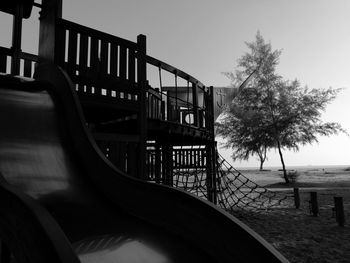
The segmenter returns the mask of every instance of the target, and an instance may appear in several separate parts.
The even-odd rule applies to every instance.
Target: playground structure
[[[1,223],[1,235],[5,252],[10,249],[18,262],[49,262],[80,262],[111,262],[116,257],[120,259],[132,256],[125,244],[140,252],[145,261],[135,259],[127,262],[161,262],[165,258],[171,262],[229,262],[236,260],[243,262],[265,259],[270,262],[287,262],[284,258],[260,237],[233,217],[216,208],[215,203],[226,209],[245,203],[246,194],[235,203],[222,195],[231,189],[219,187],[226,175],[218,177],[219,164],[214,137],[214,121],[218,106],[222,106],[222,94],[219,102],[213,87],[207,87],[188,74],[146,54],[146,36],[139,35],[136,43],[123,39],[62,19],[62,2],[57,0],[43,0],[41,6],[40,29],[40,42],[38,56],[21,52],[21,19],[30,17],[33,1],[19,0],[5,3],[1,10],[14,15],[13,41],[11,48],[0,47],[0,72],[10,74],[1,76],[1,122],[7,127],[1,131],[0,166],[3,215]],[[147,67],[155,67],[159,73],[159,87],[151,87],[147,79]],[[161,79],[165,71],[174,77],[174,87],[164,86]],[[37,245],[28,241],[32,234],[31,227],[39,232]],[[213,203],[205,202],[172,187],[189,191]],[[180,79],[186,82],[185,86],[178,85]],[[31,79],[18,78],[13,75],[20,75]],[[259,193],[253,201],[265,195]],[[24,214],[29,222],[22,222]],[[101,261],[101,254],[107,260]]]

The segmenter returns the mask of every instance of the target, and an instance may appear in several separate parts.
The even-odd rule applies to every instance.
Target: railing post
[[[343,203],[343,198],[341,197],[334,197],[334,202],[335,206],[334,208],[335,210],[336,220],[338,224],[338,225],[343,227],[345,222],[344,208]]]
[[[192,100],[193,108],[194,122],[194,126],[198,127],[199,125],[199,120],[198,103],[198,88],[197,83],[192,83]]]
[[[160,147],[159,143],[156,142],[155,149],[155,182],[159,184],[161,181],[161,154]]]
[[[39,17],[40,22],[39,41],[39,49],[38,53],[39,57],[39,63],[45,61],[55,63],[55,56],[59,49],[64,48],[65,43],[61,43],[62,40],[58,41],[57,37],[56,18],[62,18],[62,0],[42,0],[42,9],[40,13],[40,19]]]
[[[300,199],[299,188],[293,188],[294,196],[294,201],[296,209],[299,209],[300,207]]]
[[[139,104],[138,121],[139,146],[138,152],[139,156],[138,162],[139,172],[139,177],[142,179],[148,178],[146,176],[146,154],[147,132],[147,112],[146,114],[147,104],[146,106],[147,101],[146,96],[147,88],[146,51],[146,35],[138,35],[137,40],[138,47],[137,60],[137,67],[138,67],[137,71],[138,77],[137,77],[139,93],[138,100]]]
[[[311,212],[314,217],[318,216],[319,212],[317,196],[317,192],[310,192],[310,214]]]
[[[21,50],[22,30],[23,10],[24,10],[23,3],[18,3],[17,2],[15,15],[13,17],[13,21],[12,42],[12,52],[11,70],[11,74],[15,75],[19,75],[20,73],[20,60]]]

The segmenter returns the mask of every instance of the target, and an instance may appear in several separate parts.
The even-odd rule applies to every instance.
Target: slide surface
[[[86,128],[81,109],[73,90],[73,86],[65,73],[53,65],[39,65],[35,81],[0,75],[0,204],[3,210],[0,214],[0,236],[13,252],[18,262],[127,262],[264,262],[288,262],[283,257],[258,235],[238,220],[215,207],[211,204],[176,189],[136,180],[114,168],[100,152]]]

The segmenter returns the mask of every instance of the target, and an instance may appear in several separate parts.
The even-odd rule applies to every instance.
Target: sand
[[[296,186],[300,188],[301,204],[300,209],[290,208],[276,208],[266,214],[256,214],[252,213],[241,215],[236,215],[245,223],[267,240],[291,262],[325,262],[329,263],[340,262],[350,262],[350,171],[343,168],[323,168],[318,169],[305,169],[301,171],[297,183],[286,186],[282,183],[279,171],[243,171],[242,174],[275,191],[281,191],[287,194],[292,194],[292,188]],[[346,223],[344,227],[339,226],[334,216],[332,209],[334,206],[334,196],[339,196],[343,197]],[[310,214],[309,208],[310,192],[315,190],[318,196],[319,214],[316,218]]]

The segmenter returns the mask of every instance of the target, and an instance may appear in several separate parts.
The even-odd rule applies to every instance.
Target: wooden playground
[[[189,74],[147,54],[146,36],[140,34],[134,42],[62,19],[62,0],[43,0],[40,4],[30,0],[17,0],[0,3],[0,10],[13,15],[12,47],[0,47],[0,119],[2,126],[0,133],[0,181],[1,209],[0,218],[1,262],[121,262],[198,262],[252,262],[263,260],[267,262],[288,262],[284,257],[256,233],[224,210],[268,208],[276,196],[248,180],[217,154],[213,123],[232,93],[229,89],[206,86]],[[31,19],[31,13],[40,11],[39,49],[37,54],[29,54],[21,51],[22,19]],[[151,87],[147,73],[151,67],[158,73],[159,84]],[[164,85],[164,75],[173,79],[173,86]],[[278,205],[285,200],[276,197]]]

